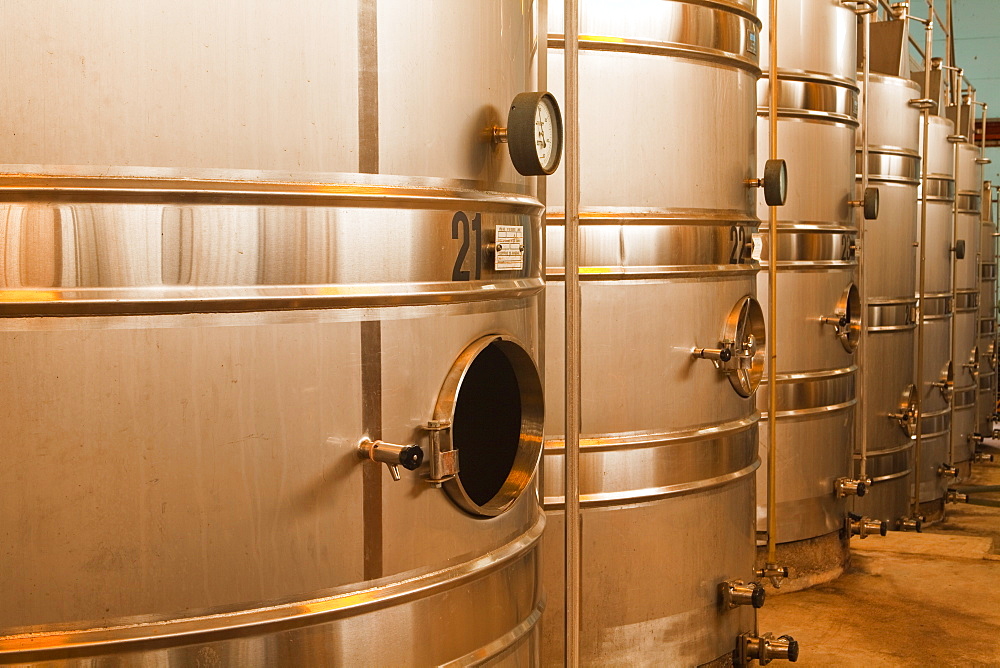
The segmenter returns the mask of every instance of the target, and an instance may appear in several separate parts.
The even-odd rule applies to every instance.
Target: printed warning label
[[[523,269],[524,248],[524,235],[522,226],[497,225],[495,229],[496,233],[495,240],[495,270],[500,271],[518,271]]]

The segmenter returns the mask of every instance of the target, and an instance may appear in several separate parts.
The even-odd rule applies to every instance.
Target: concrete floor
[[[920,534],[892,532],[885,538],[852,539],[852,564],[839,580],[807,590],[769,597],[760,614],[760,630],[792,635],[800,642],[801,652],[797,667],[867,666],[1000,668],[1000,509],[949,503],[945,520]],[[1000,484],[1000,464],[975,465],[973,479],[966,484]],[[989,497],[1000,499],[1000,492]]]

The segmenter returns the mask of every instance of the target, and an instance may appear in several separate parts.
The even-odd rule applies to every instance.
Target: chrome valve
[[[849,522],[850,532],[852,536],[859,536],[862,540],[871,535],[877,535],[886,536],[888,529],[888,522],[880,520],[849,514]]]
[[[707,359],[722,363],[729,362],[733,356],[732,349],[729,347],[719,349],[701,348],[697,348],[693,350],[692,355],[697,358],[702,359]]]
[[[780,588],[780,583],[782,579],[789,577],[789,568],[772,564],[766,564],[763,568],[755,570],[755,575],[760,578],[767,578],[776,589]]]
[[[923,518],[918,516],[916,517],[903,517],[898,519],[896,523],[896,529],[900,531],[913,531],[918,533],[922,532],[922,526]]]
[[[733,609],[743,605],[750,605],[756,609],[763,607],[766,595],[764,587],[757,583],[745,583],[741,580],[733,580],[720,583],[720,590],[723,606],[729,609]]]
[[[386,464],[394,481],[400,481],[399,465],[408,470],[417,470],[423,461],[423,451],[418,445],[397,445],[384,442],[380,440],[375,441],[365,438],[360,442],[358,447],[359,457],[380,463]]]
[[[776,659],[785,659],[791,662],[796,662],[799,655],[799,646],[797,641],[789,635],[785,635],[775,638],[769,633],[759,635],[748,632],[740,635],[737,642],[736,663],[740,666],[749,666],[751,661],[756,660],[762,665],[766,665]]]
[[[945,463],[944,463],[938,468],[937,472],[940,477],[949,478],[956,478],[959,476],[959,472],[958,468]]]
[[[964,503],[968,501],[968,495],[964,493],[960,492],[956,490],[948,489],[945,499],[947,503]]]
[[[843,477],[835,480],[835,489],[837,498],[843,498],[851,495],[859,497],[863,497],[867,493],[868,487],[871,483],[871,479],[863,480],[857,480]]]
[[[995,461],[995,456],[991,453],[986,453],[981,451],[977,451],[974,453],[974,457],[973,461],[976,463],[991,463]]]

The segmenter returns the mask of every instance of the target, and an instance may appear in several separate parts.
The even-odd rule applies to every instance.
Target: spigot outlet
[[[721,349],[697,348],[692,351],[692,354],[695,358],[713,360],[719,362],[727,362],[731,360],[733,355],[731,348],[726,347]]]
[[[948,489],[946,495],[945,500],[949,503],[964,503],[968,501],[968,495],[964,493],[960,492],[956,490]]]
[[[759,578],[767,578],[776,589],[780,588],[781,580],[789,577],[789,568],[775,564],[766,564],[763,568],[755,570],[755,575]]]
[[[886,536],[888,531],[888,522],[886,521],[863,517],[852,516],[850,520],[850,530],[852,536],[859,536],[862,540],[871,535],[875,535]]]
[[[843,498],[850,495],[856,496],[860,498],[865,496],[871,483],[871,479],[861,480],[857,480],[843,477],[836,479],[835,484],[836,494],[838,498]]]
[[[959,476],[959,472],[958,468],[945,463],[942,463],[938,469],[937,472],[940,477],[949,478],[956,478]]]
[[[986,453],[981,451],[977,451],[974,453],[974,457],[973,461],[976,463],[993,463],[995,460],[995,456],[991,453]]]
[[[796,662],[799,656],[799,644],[792,636],[785,635],[775,638],[771,632],[759,635],[749,632],[740,635],[737,644],[737,663],[741,666],[749,666],[751,661],[756,660],[762,665],[766,665],[776,659],[783,659],[792,662]]]
[[[358,449],[359,457],[380,463],[384,463],[388,468],[394,481],[400,481],[399,465],[410,471],[418,469],[423,461],[423,451],[418,445],[398,445],[384,442],[380,440],[373,441],[365,437],[359,444]]]
[[[745,605],[749,605],[756,609],[763,607],[765,601],[766,593],[763,586],[755,582],[746,583],[742,580],[733,580],[720,583],[720,590],[723,606],[729,609],[733,609]]]
[[[902,517],[896,521],[896,529],[900,531],[913,531],[918,533],[922,533],[922,527],[923,517]]]

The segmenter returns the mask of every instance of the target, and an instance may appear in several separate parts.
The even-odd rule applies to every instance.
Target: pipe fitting
[[[897,520],[896,525],[896,529],[900,531],[913,531],[918,533],[922,532],[923,517],[917,516],[912,517],[902,517]]]
[[[752,582],[746,583],[742,580],[733,580],[720,583],[720,593],[723,606],[728,609],[733,609],[745,605],[749,605],[756,609],[763,607],[766,595],[764,587],[758,583]]]
[[[837,498],[842,498],[850,496],[864,497],[871,483],[871,479],[859,480],[843,477],[836,479],[834,485]]]
[[[755,575],[760,578],[767,578],[776,589],[780,588],[781,580],[789,577],[790,571],[788,567],[781,566],[772,563],[768,563],[763,568],[755,570]]]
[[[413,471],[420,467],[423,461],[424,454],[422,449],[417,445],[397,445],[378,440],[373,441],[367,438],[363,438],[358,445],[358,455],[360,459],[386,464],[393,480],[399,482],[401,478],[399,471],[400,466],[407,470]]]
[[[977,445],[982,444],[985,439],[981,434],[977,433],[972,433],[967,436],[969,443]]]
[[[950,478],[957,479],[959,475],[959,471],[957,467],[944,463],[942,463],[939,467],[937,471],[939,477],[946,478]]]
[[[988,453],[980,451],[975,451],[973,461],[975,463],[993,463],[995,460],[995,455],[991,453]]]
[[[875,535],[886,536],[888,531],[888,522],[881,520],[864,517],[859,517],[851,515],[849,520],[850,532],[852,536],[859,536],[862,540],[871,535]]]
[[[799,656],[799,644],[792,636],[784,635],[776,638],[770,633],[758,635],[750,632],[741,634],[738,638],[736,656],[738,666],[749,666],[751,661],[756,660],[762,665],[766,665],[776,659],[783,659],[792,662],[796,662]]]
[[[947,492],[945,499],[947,503],[968,503],[968,495],[962,492],[956,490],[950,489]]]

